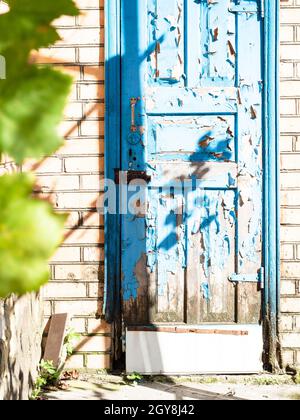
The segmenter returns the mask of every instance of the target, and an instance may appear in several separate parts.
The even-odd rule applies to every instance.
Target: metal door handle
[[[135,113],[135,109],[137,102],[141,99],[138,97],[139,98],[134,98],[134,97],[130,99],[131,111],[131,132],[135,133],[136,131],[137,133],[138,128],[136,124]]]

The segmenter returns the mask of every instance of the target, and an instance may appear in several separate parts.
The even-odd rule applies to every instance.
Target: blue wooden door
[[[153,323],[258,323],[260,319],[261,295],[259,284],[262,262],[262,188],[263,184],[262,161],[262,11],[258,0],[122,0],[122,136],[122,173],[120,182],[122,189],[122,286],[123,316],[127,325],[147,325]]]

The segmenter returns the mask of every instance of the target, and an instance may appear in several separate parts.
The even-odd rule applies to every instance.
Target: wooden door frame
[[[276,356],[278,348],[278,325],[280,310],[280,219],[279,186],[279,90],[278,86],[279,76],[279,13],[280,7],[279,0],[260,0],[264,6],[264,54],[263,58],[264,78],[264,105],[263,140],[264,158],[263,168],[264,174],[264,199],[263,248],[265,275],[265,284],[263,309],[265,322],[267,363],[272,368],[277,367]],[[105,98],[106,102],[105,123],[105,178],[114,179],[114,170],[121,167],[120,139],[121,135],[121,0],[105,0]],[[105,220],[105,277],[104,312],[108,322],[120,322],[122,317],[120,293],[121,289],[121,245],[120,216],[106,215]]]

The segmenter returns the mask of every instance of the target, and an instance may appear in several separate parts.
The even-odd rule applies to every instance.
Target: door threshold
[[[138,372],[145,375],[184,375],[207,374],[250,374],[261,373],[263,369],[262,357],[263,353],[263,333],[262,326],[256,325],[210,325],[206,327],[202,326],[196,328],[202,333],[190,333],[189,328],[179,333],[174,333],[174,328],[178,331],[180,327],[157,327],[153,330],[142,327],[129,327],[126,332],[126,369],[128,373]]]

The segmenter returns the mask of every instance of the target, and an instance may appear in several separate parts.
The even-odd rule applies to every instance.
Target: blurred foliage
[[[0,16],[0,55],[4,57],[6,64],[6,80],[0,80],[0,155],[7,154],[18,164],[22,164],[26,158],[41,158],[54,152],[64,141],[58,134],[57,127],[61,120],[72,82],[70,77],[48,66],[41,66],[32,62],[31,55],[33,51],[48,47],[60,39],[52,21],[63,15],[76,16],[79,12],[72,0],[6,0],[10,10]],[[11,293],[23,294],[37,289],[49,279],[48,261],[62,240],[65,216],[55,214],[50,204],[32,196],[35,182],[33,175],[18,173],[0,176],[0,297],[5,297]]]

